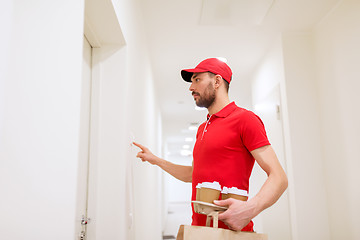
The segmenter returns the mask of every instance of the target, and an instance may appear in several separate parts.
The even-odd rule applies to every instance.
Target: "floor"
[[[190,225],[191,223],[191,218],[192,212],[190,202],[173,202],[168,204],[168,213],[165,224],[165,228],[163,234],[163,239],[176,239],[177,233],[180,225]]]

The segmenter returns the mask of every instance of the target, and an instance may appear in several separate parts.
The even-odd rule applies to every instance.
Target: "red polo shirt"
[[[204,182],[211,182],[215,181],[219,182],[222,187],[236,187],[243,190],[249,191],[249,180],[254,163],[254,159],[250,152],[258,148],[266,145],[270,145],[262,122],[260,118],[252,112],[237,106],[232,102],[217,113],[210,116],[208,115],[207,121],[200,125],[197,132],[196,141],[193,152],[194,165],[193,165],[192,188],[192,200],[196,200],[196,184]],[[192,225],[202,226],[206,226],[206,216],[201,214],[196,214],[193,209]],[[252,221],[241,231],[253,231],[253,225]],[[223,222],[219,221],[219,228],[228,228]]]

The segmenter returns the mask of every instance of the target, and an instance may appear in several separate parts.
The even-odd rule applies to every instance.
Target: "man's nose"
[[[189,88],[189,89],[192,93],[194,91],[194,87],[192,82]]]

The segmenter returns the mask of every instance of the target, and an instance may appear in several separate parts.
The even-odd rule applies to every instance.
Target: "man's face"
[[[197,106],[207,108],[211,106],[215,100],[216,96],[215,94],[215,90],[213,84],[213,77],[211,77],[209,73],[205,72],[203,73],[194,73],[191,79],[192,83],[189,89],[191,91]]]

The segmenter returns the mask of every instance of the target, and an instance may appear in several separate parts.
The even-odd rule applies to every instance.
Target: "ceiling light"
[[[190,125],[188,129],[192,131],[196,131],[197,129],[197,127],[192,125],[191,126]]]
[[[190,123],[190,124],[188,128],[190,131],[196,131],[198,127],[199,124],[197,122],[194,122]]]
[[[183,145],[183,149],[189,149],[190,147],[190,145]]]
[[[185,138],[185,142],[193,142],[193,138],[190,137],[186,137],[188,138]]]
[[[189,150],[181,150],[180,154],[183,156],[189,156],[193,153]]]

